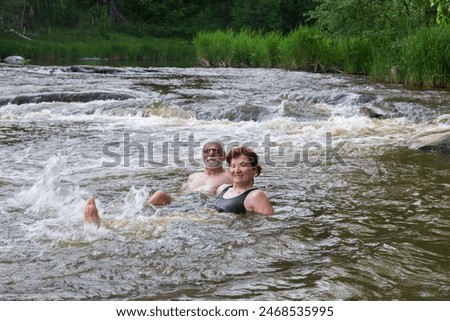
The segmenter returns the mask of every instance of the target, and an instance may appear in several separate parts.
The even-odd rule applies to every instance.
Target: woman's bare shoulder
[[[223,184],[221,185],[217,188],[217,190],[216,195],[220,195],[220,193],[227,187],[231,185],[229,184]]]

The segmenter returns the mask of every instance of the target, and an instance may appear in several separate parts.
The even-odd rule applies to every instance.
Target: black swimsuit
[[[220,212],[226,212],[240,214],[245,214],[246,210],[244,204],[245,199],[250,192],[257,188],[252,188],[247,190],[239,195],[231,198],[224,198],[223,196],[228,189],[232,187],[231,185],[226,187],[214,201],[213,206]]]

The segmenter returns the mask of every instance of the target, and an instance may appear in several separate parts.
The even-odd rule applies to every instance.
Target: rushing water
[[[128,68],[40,67],[4,67],[0,71],[0,300],[409,300],[450,300],[450,202],[449,155],[418,151],[416,138],[426,133],[450,131],[450,91],[416,90],[396,85],[374,83],[364,78],[335,75],[322,75],[271,69]],[[189,174],[200,169],[200,144],[210,137],[222,139],[226,146],[247,143],[254,147],[263,161],[263,171],[255,183],[267,193],[277,213],[270,217],[217,213],[208,207],[211,198],[198,194],[187,194],[182,190]],[[100,230],[83,223],[81,214],[88,195],[95,195],[104,222]],[[165,208],[143,207],[148,194],[162,188],[176,195],[177,201]],[[382,112],[383,117],[369,118],[364,108]]]

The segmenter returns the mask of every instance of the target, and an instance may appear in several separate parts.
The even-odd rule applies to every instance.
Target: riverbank
[[[187,67],[195,65],[195,49],[190,41],[181,39],[160,39],[148,37],[139,38],[120,33],[111,32],[106,35],[89,34],[88,32],[81,33],[77,30],[65,29],[54,29],[50,32],[44,32],[24,38],[12,33],[1,33],[2,45],[0,49],[0,56],[4,58],[11,55],[16,55],[24,57],[34,64],[61,64],[65,65],[75,63],[80,60],[92,64],[104,64],[116,66],[142,65]]]
[[[247,30],[243,30],[239,32],[228,31],[200,32],[193,41],[196,48],[196,54],[199,63],[208,66],[259,67],[279,67],[289,69],[317,72],[326,72],[368,75],[373,79],[377,81],[398,83],[431,88],[450,88],[450,28],[437,27],[425,28],[402,39],[395,40],[378,38],[360,37],[337,38],[329,36],[316,29],[308,27],[301,27],[285,36],[274,32],[263,35]]]
[[[286,35],[275,32],[262,34],[246,29],[237,32],[231,31],[199,32],[193,40],[175,39],[140,38],[114,32],[100,35],[74,30],[57,29],[25,38],[13,33],[1,33],[2,45],[0,52],[2,58],[12,55],[22,56],[35,64],[73,64],[83,59],[83,63],[119,66],[166,66],[189,67],[200,65],[214,67],[246,67],[279,68],[325,73],[339,73],[369,75],[374,81],[397,83],[429,88],[450,88],[450,28],[436,27],[424,28],[402,39],[393,40],[361,36],[344,38],[331,37],[313,28],[301,27]]]

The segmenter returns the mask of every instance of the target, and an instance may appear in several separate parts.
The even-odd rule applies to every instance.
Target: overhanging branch
[[[24,35],[18,32],[11,28],[11,29],[8,31],[13,33],[17,35],[18,35],[18,36],[30,41],[34,41],[31,38],[27,37]]]

